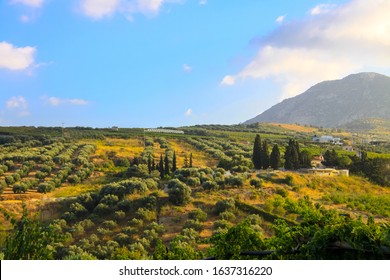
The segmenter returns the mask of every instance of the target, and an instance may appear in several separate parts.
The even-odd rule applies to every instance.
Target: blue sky
[[[66,126],[119,127],[148,127],[202,124],[236,124],[253,117],[284,99],[297,95],[319,81],[341,78],[351,73],[373,71],[390,75],[390,35],[389,0],[316,1],[248,0],[243,1],[203,0],[2,0],[0,4],[0,125],[60,126],[63,122]]]

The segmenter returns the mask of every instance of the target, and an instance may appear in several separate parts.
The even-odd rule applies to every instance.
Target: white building
[[[327,143],[337,145],[342,145],[341,139],[331,136],[322,136],[318,137],[316,134],[312,139],[313,142],[318,143]]]

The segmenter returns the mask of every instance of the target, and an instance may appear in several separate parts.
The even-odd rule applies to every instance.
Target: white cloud
[[[5,69],[17,71],[18,70],[24,70],[31,66],[34,62],[34,55],[36,51],[35,47],[30,47],[30,46],[18,48],[9,43],[5,42],[0,42],[0,68],[5,68]]]
[[[390,18],[388,14],[390,7],[390,1],[384,0],[354,0],[342,6],[333,7],[325,12],[326,6],[318,8],[306,18],[300,21],[289,22],[281,26],[269,35],[258,40],[259,50],[257,54],[247,66],[235,75],[226,75],[220,84],[227,85],[233,85],[239,81],[247,78],[260,79],[271,79],[281,84],[284,90],[282,97],[292,97],[306,90],[309,86],[321,81],[340,78],[353,72],[374,69],[383,69],[390,72]]]
[[[199,0],[199,4],[202,5],[206,5],[207,4],[207,0]]]
[[[56,97],[43,97],[43,100],[47,103],[54,107],[65,104],[81,106],[88,105],[89,103],[88,101],[81,99],[64,99]]]
[[[153,16],[157,15],[165,4],[175,4],[182,3],[183,0],[79,0],[79,7],[82,13],[87,16],[96,20],[102,19],[109,16],[116,14],[120,14],[124,16],[128,21],[134,21],[134,14],[142,14],[148,16]]]
[[[157,14],[164,1],[162,0],[138,0],[138,9],[141,13],[146,14]]]
[[[66,100],[66,103],[70,103],[69,104],[81,106],[88,105],[89,103],[88,101],[81,99],[70,99]]]
[[[280,24],[281,22],[282,24],[285,19],[285,15],[283,15],[279,16],[276,20],[276,22]]]
[[[17,113],[20,116],[25,116],[29,115],[28,108],[28,103],[24,97],[22,96],[14,97],[16,96],[12,97],[8,100],[6,102],[6,108]]]
[[[185,116],[191,116],[193,112],[191,108],[190,108],[185,112]]]
[[[39,8],[44,4],[44,0],[12,0],[11,3],[18,4],[20,4],[35,8]]]
[[[104,17],[109,16],[114,13],[118,9],[120,2],[120,0],[82,0],[80,3],[80,7],[83,13],[87,16],[96,19],[100,19]]]
[[[187,64],[183,64],[183,66],[182,67],[184,72],[188,73],[192,72],[192,67]]]
[[[337,7],[337,5],[331,4],[319,4],[310,10],[310,14],[313,15],[318,15],[328,13],[330,12]]]
[[[234,85],[236,81],[236,78],[234,76],[228,75],[226,76],[225,76],[221,82],[221,85],[228,86]]]

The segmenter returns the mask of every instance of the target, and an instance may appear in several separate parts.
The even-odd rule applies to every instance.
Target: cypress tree
[[[286,147],[286,151],[284,156],[285,160],[285,168],[287,169],[294,170],[298,169],[300,165],[299,154],[299,146],[297,142],[291,139],[290,138],[288,146]]]
[[[188,168],[188,158],[186,154],[184,157],[184,163],[183,167],[186,168]]]
[[[152,169],[152,162],[150,153],[149,153],[147,162],[149,174],[151,173]]]
[[[270,161],[268,149],[268,141],[266,140],[264,140],[262,144],[261,157],[262,167],[263,169],[267,169],[269,167],[270,163]]]
[[[165,165],[165,169],[164,171],[165,175],[170,175],[169,161],[168,156],[166,153],[165,155],[164,161]]]
[[[273,147],[270,157],[270,166],[275,170],[279,169],[281,166],[281,157],[279,148],[277,144],[276,143]]]
[[[176,159],[176,155],[175,150],[173,155],[172,162],[172,173],[174,173],[176,171],[177,167]]]
[[[152,170],[156,170],[156,167],[154,157],[152,159],[152,163],[151,168]]]
[[[261,153],[262,150],[261,143],[260,135],[258,133],[255,138],[254,144],[253,148],[252,161],[254,165],[255,169],[261,169],[262,166]]]
[[[289,170],[293,169],[292,167],[291,150],[291,144],[290,146],[291,141],[290,139],[289,144],[286,148],[284,156],[285,161],[285,165],[284,167]]]
[[[161,153],[160,157],[159,168],[160,176],[163,180],[165,174],[164,173],[164,164],[162,155]]]
[[[192,153],[190,153],[189,166],[191,169],[193,166],[193,164]]]

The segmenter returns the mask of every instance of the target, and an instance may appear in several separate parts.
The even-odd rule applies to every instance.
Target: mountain
[[[390,120],[390,77],[375,73],[359,73],[350,75],[340,80],[326,81],[316,84],[303,93],[295,97],[287,99],[265,111],[261,114],[245,122],[244,124],[250,124],[260,122],[295,123],[325,127],[338,127],[343,126],[357,120],[372,119],[381,119]]]

